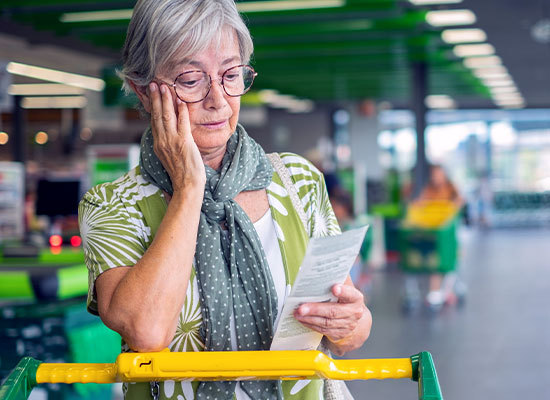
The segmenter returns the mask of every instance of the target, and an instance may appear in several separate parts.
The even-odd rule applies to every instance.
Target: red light
[[[70,242],[73,247],[77,247],[81,245],[82,241],[80,237],[76,235],[71,237]]]
[[[57,247],[62,245],[62,237],[59,235],[51,235],[49,241],[50,245],[54,247]]]

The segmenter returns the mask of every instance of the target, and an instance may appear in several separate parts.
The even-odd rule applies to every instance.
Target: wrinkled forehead
[[[241,59],[240,48],[237,35],[235,31],[232,27],[227,26],[214,33],[209,41],[206,41],[202,47],[198,47],[194,52],[189,52],[189,43],[183,43],[180,47],[168,61],[162,71],[168,73],[175,71],[179,71],[185,67],[192,66],[201,69],[205,69],[212,64],[216,64],[221,67],[225,66],[229,66],[241,63]]]

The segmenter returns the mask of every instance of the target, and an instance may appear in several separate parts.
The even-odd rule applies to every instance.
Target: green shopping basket
[[[7,378],[0,388],[0,400],[26,400],[34,387],[43,383],[94,383],[139,382],[174,380],[222,380],[277,379],[289,380],[310,379],[332,379],[336,380],[408,378],[418,382],[418,400],[443,400],[431,354],[425,351],[408,358],[355,360],[335,360],[318,351],[261,351],[239,352],[174,352],[164,351],[153,353],[121,353],[115,363],[44,363],[29,357],[23,358]]]

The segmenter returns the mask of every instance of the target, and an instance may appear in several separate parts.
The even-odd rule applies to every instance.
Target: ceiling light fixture
[[[481,44],[464,44],[458,45],[453,48],[453,51],[456,56],[461,58],[477,56],[489,56],[495,54],[495,49],[492,45],[487,43]]]
[[[8,89],[8,94],[13,95],[31,96],[60,95],[80,95],[84,94],[84,89],[62,84],[50,83],[36,83],[32,84],[11,84]]]
[[[345,0],[275,0],[273,1],[257,1],[241,2],[237,3],[237,9],[241,12],[248,12],[246,13],[292,10],[323,8],[333,8],[345,6]],[[128,20],[132,18],[133,9],[121,9],[117,10],[106,10],[82,12],[65,13],[60,16],[60,21],[66,23],[91,22],[115,20]]]
[[[443,10],[429,11],[426,15],[426,21],[431,25],[437,27],[447,26],[468,25],[472,24],[476,22],[476,16],[472,11],[465,9],[462,10]]]
[[[236,3],[238,11],[247,13],[256,12],[282,11],[287,10],[311,9],[320,8],[333,8],[345,6],[345,0],[274,0],[272,1],[254,1],[240,2]]]
[[[22,107],[26,109],[49,109],[56,108],[54,109],[68,108],[72,109],[83,108],[87,105],[87,101],[86,97],[82,96],[52,96],[50,97],[24,97],[22,100]]]
[[[502,61],[500,57],[496,56],[485,56],[483,57],[471,57],[464,59],[464,65],[468,68],[473,69],[477,68],[490,67],[498,66],[502,65]]]
[[[490,90],[492,94],[507,93],[519,93],[517,88],[515,85],[511,85],[509,86],[495,87],[490,89]]]
[[[483,30],[475,28],[470,29],[448,29],[443,31],[441,35],[443,41],[450,44],[469,43],[473,43],[484,42],[487,40],[487,36]]]
[[[109,10],[93,11],[81,12],[65,13],[60,16],[59,21],[66,23],[89,22],[101,21],[118,20],[122,20],[131,19],[133,9],[121,9],[117,10]]]
[[[502,65],[495,65],[493,66],[476,68],[472,70],[475,73],[485,74],[486,72],[487,74],[494,73],[508,73],[508,72],[507,68]]]
[[[462,2],[464,0],[408,0],[411,4],[418,6],[438,5],[451,4],[457,4]]]
[[[52,69],[14,62],[10,62],[7,66],[7,71],[12,74],[33,78],[46,81],[54,82],[96,91],[102,91],[105,86],[105,82],[101,79],[78,74],[70,73]]]
[[[523,96],[519,95],[506,96],[504,95],[500,95],[496,97],[493,97],[493,101],[497,102],[498,103],[515,103],[524,102]]]
[[[521,100],[515,100],[511,101],[495,101],[495,105],[496,104],[501,107],[506,108],[521,108],[525,107],[525,102]]]
[[[510,79],[510,74],[509,76],[508,72],[494,71],[482,69],[478,70],[474,69],[472,71],[475,76],[481,79],[502,79],[506,78]]]
[[[428,95],[425,100],[425,104],[428,108],[433,109],[449,109],[456,108],[456,103],[450,96],[446,95]]]
[[[514,86],[514,81],[510,78],[506,78],[502,79],[502,78],[498,79],[488,78],[489,79],[484,79],[482,80],[485,85],[489,87],[510,86]]]

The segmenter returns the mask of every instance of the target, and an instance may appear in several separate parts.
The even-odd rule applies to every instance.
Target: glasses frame
[[[186,71],[176,76],[173,83],[169,84],[168,82],[160,81],[174,88],[174,92],[179,99],[183,102],[188,104],[197,103],[203,101],[208,95],[212,87],[212,77],[204,71],[200,70],[189,70],[191,71]],[[218,80],[220,83],[224,91],[224,93],[231,97],[239,97],[243,95],[249,91],[253,83],[255,78],[259,74],[249,65],[245,64],[241,64],[229,68],[223,72],[221,79]],[[191,73],[193,72],[199,72],[203,73],[207,75],[209,79],[209,83],[208,88],[204,97],[199,100],[193,101],[187,101],[181,98],[178,94],[176,87],[176,83],[179,77],[187,73]],[[249,87],[242,94],[236,95],[232,95],[228,93],[225,87],[224,82],[224,78],[227,73],[231,70],[240,67],[246,67],[253,71],[252,77],[252,81]]]

